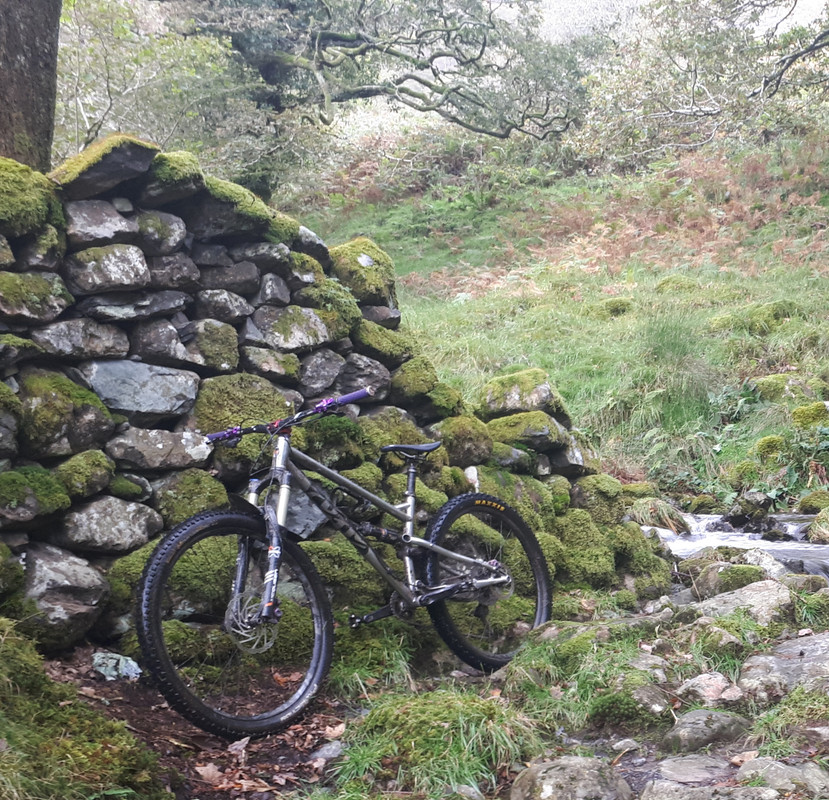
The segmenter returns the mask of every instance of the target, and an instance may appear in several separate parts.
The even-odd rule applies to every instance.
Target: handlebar
[[[371,387],[366,387],[338,397],[327,398],[319,402],[312,408],[298,413],[288,418],[246,427],[236,426],[217,432],[208,434],[204,437],[209,443],[224,441],[230,442],[235,441],[248,434],[257,433],[274,434],[287,429],[312,417],[334,412],[342,406],[360,401],[374,395],[376,390]]]

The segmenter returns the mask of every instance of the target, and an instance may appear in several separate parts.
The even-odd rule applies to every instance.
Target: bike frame
[[[408,608],[412,609],[435,602],[466,590],[504,584],[510,579],[499,573],[500,565],[469,557],[442,547],[415,535],[415,531],[417,459],[407,458],[405,499],[400,505],[393,505],[292,446],[289,431],[277,436],[270,468],[264,477],[250,479],[246,495],[247,501],[262,510],[267,524],[269,543],[269,560],[262,606],[262,617],[272,617],[281,549],[281,533],[286,525],[293,481],[350,542],[361,555],[383,578]],[[403,523],[403,532],[378,529],[388,537],[382,540],[403,546],[399,555],[404,565],[405,579],[401,581],[351,521],[332,501],[328,494],[320,491],[304,473],[303,469],[317,472],[349,493],[362,499]],[[468,566],[480,568],[491,573],[492,577],[466,578],[464,583],[456,582],[439,586],[424,586],[419,578],[412,553],[415,548],[430,551]],[[278,496],[275,512],[270,504],[262,502],[262,492],[278,484]]]

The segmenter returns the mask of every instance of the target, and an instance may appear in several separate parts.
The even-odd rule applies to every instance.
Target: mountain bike
[[[229,509],[202,511],[164,535],[146,564],[139,587],[137,633],[145,667],[170,705],[202,729],[228,738],[259,737],[283,728],[299,717],[322,685],[331,664],[334,629],[330,597],[295,530],[313,514],[344,536],[387,583],[392,593],[387,605],[348,621],[355,627],[394,615],[407,620],[422,606],[442,639],[463,662],[486,673],[508,664],[531,630],[551,618],[551,586],[548,568],[536,537],[513,508],[494,496],[478,492],[459,495],[448,501],[429,521],[423,537],[417,535],[416,481],[422,461],[441,444],[389,444],[380,449],[402,458],[407,478],[404,502],[395,505],[290,445],[292,429],[321,416],[345,412],[343,407],[367,398],[373,392],[362,389],[340,397],[326,399],[285,419],[207,434],[208,442],[233,446],[248,434],[264,434],[271,465],[250,478],[244,498],[237,496]]]

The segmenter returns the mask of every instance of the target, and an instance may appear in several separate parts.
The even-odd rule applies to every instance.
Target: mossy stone
[[[358,466],[350,469],[345,469],[341,470],[341,474],[366,489],[376,494],[381,491],[384,475],[381,469],[375,464],[371,462],[364,462]]]
[[[380,456],[380,448],[385,445],[392,444],[423,444],[429,441],[407,414],[396,407],[388,406],[358,417],[357,422],[362,430],[365,455],[368,460],[376,461]],[[402,466],[403,461],[396,456],[388,455],[385,460],[398,467]]]
[[[453,387],[440,381],[432,390],[427,393],[426,398],[428,407],[424,414],[427,419],[444,419],[448,416],[464,414],[464,405],[461,393]]]
[[[646,481],[633,482],[622,484],[622,492],[626,502],[630,503],[637,499],[653,497],[659,497],[659,492],[658,487],[653,483]]]
[[[70,498],[62,483],[48,470],[38,465],[29,465],[0,473],[0,516],[27,521],[36,516],[46,515],[69,508],[71,504]]]
[[[0,382],[0,411],[9,413],[19,420],[22,414],[22,405],[17,395],[13,390],[4,383]]]
[[[655,290],[658,294],[677,293],[688,294],[698,292],[701,288],[699,282],[685,275],[678,274],[674,274],[661,279],[656,285]]]
[[[371,240],[365,237],[359,237],[349,242],[330,249],[333,275],[349,288],[359,303],[374,305],[382,305],[396,308],[395,269],[391,258]]]
[[[538,368],[532,368],[512,371],[505,375],[497,376],[489,380],[481,390],[477,413],[486,421],[496,417],[524,412],[543,411],[556,419],[566,427],[570,428],[570,418],[563,398],[550,381],[546,372]]]
[[[223,375],[203,380],[193,410],[194,423],[198,430],[205,432],[217,431],[236,425],[249,425],[283,418],[292,412],[292,406],[277,388],[264,378],[246,373]],[[214,452],[214,463],[222,472],[238,475],[248,472],[253,464],[260,456],[263,437],[258,435],[246,436],[236,448],[217,448]]]
[[[52,321],[66,308],[73,303],[74,299],[59,276],[51,274],[0,272],[0,316],[10,321],[29,322],[35,321],[44,322]],[[34,343],[28,342],[27,347],[35,348]]]
[[[595,588],[605,588],[613,585],[616,580],[614,553],[606,535],[596,525],[588,512],[581,509],[570,509],[555,519],[553,532],[560,540],[563,546],[563,551],[560,562],[556,564],[558,579],[563,585],[588,586]]]
[[[422,402],[438,384],[438,377],[432,362],[424,356],[417,356],[401,366],[392,374],[391,385],[391,398],[393,402],[404,404],[416,402]],[[378,329],[383,330],[380,325],[375,325]]]
[[[634,305],[633,299],[628,297],[610,297],[601,300],[593,304],[590,309],[593,315],[601,319],[610,319],[624,315],[628,313],[633,309]]]
[[[595,523],[602,525],[612,525],[620,522],[625,513],[625,505],[621,482],[609,475],[600,474],[585,476],[574,481],[571,493],[571,502],[574,507],[586,509],[590,514]]]
[[[738,491],[749,487],[758,482],[760,475],[760,465],[755,461],[749,459],[745,459],[730,466],[726,469],[725,479],[728,484],[733,490]]]
[[[344,338],[349,335],[361,324],[362,315],[355,299],[348,289],[338,281],[328,278],[324,278],[315,284],[304,288],[294,294],[293,299],[296,304],[307,307],[329,312],[334,312],[339,318],[343,336],[338,335],[331,338]],[[327,324],[328,320],[324,318]]]
[[[302,543],[302,548],[309,556],[315,565],[325,586],[331,591],[334,603],[339,606],[360,607],[381,605],[385,600],[385,583],[347,540],[341,534],[337,534],[328,541],[308,541]]]
[[[760,438],[755,444],[753,449],[757,456],[762,461],[766,461],[774,458],[782,453],[785,449],[786,444],[783,436],[777,435],[771,435]]]
[[[801,498],[798,502],[796,509],[799,513],[808,514],[817,514],[825,508],[829,507],[829,490],[821,489],[809,493]]]
[[[547,485],[532,477],[512,474],[505,470],[488,467],[479,467],[478,472],[480,491],[491,494],[505,501],[514,508],[534,532],[555,532],[556,500]]]
[[[145,488],[137,482],[122,474],[116,474],[112,479],[108,488],[109,493],[118,498],[128,500],[137,500],[143,496],[145,492]]]
[[[458,466],[464,468],[487,462],[492,455],[493,441],[488,427],[476,417],[465,415],[446,418],[433,427],[447,451],[450,465]]]
[[[423,509],[430,513],[435,513],[448,501],[448,497],[445,493],[431,489],[426,485],[424,481],[419,478],[416,480],[415,493],[418,507]],[[405,498],[405,493],[407,478],[406,474],[398,473],[387,477],[384,484],[389,498],[392,503],[401,503]]]
[[[238,333],[232,325],[210,319],[205,319],[198,322],[196,327],[194,340],[196,347],[203,358],[205,366],[223,372],[235,370],[239,362]]]
[[[298,236],[300,231],[300,224],[296,219],[275,209],[270,209],[270,218],[265,236],[266,241],[273,243],[283,243],[291,246]]]
[[[345,416],[328,416],[317,419],[305,426],[305,451],[311,456],[325,465],[337,469],[357,467],[363,460],[362,443],[363,433],[361,427],[353,420]]]
[[[791,373],[774,374],[758,377],[753,380],[753,384],[757,393],[762,400],[776,403],[789,402],[801,404],[814,400],[814,391],[798,376]]]
[[[63,230],[65,226],[62,207],[57,197],[55,186],[47,177],[16,161],[6,158],[0,158],[0,235],[13,239],[38,231],[49,223],[59,230]]]
[[[13,556],[10,550],[4,543],[0,542],[0,603],[11,595],[22,590],[24,585],[25,577],[25,571],[23,566],[17,558]]]
[[[204,183],[204,174],[196,156],[188,151],[170,151],[158,153],[154,158],[150,165],[148,178],[163,186],[168,187],[178,184],[198,182]]]
[[[510,416],[493,419],[487,423],[492,439],[513,446],[524,446],[543,453],[565,449],[570,443],[570,439],[565,428],[552,417],[543,411],[516,412]]]
[[[115,462],[101,450],[91,450],[83,452],[71,457],[54,469],[54,474],[63,485],[71,497],[87,497],[102,491],[109,486],[115,471]]]
[[[571,499],[571,486],[570,482],[566,477],[559,475],[553,475],[543,481],[551,493],[553,500],[554,508],[556,515],[562,514],[570,505]]]
[[[162,482],[156,489],[153,504],[164,520],[166,528],[170,529],[200,511],[221,508],[227,506],[228,502],[227,490],[222,483],[205,471],[197,468],[191,468],[174,473]]]
[[[829,409],[825,402],[817,402],[798,407],[792,411],[792,421],[795,426],[804,429],[813,427],[829,425]]]
[[[724,504],[719,499],[712,495],[708,494],[701,494],[692,498],[687,509],[688,513],[693,514],[711,514],[722,513],[726,510]]]
[[[357,351],[374,359],[393,369],[408,361],[419,353],[420,349],[412,336],[398,330],[391,330],[369,320],[361,319],[353,330],[352,339]],[[431,361],[422,360],[431,367]],[[424,395],[430,389],[425,389],[421,391]],[[433,385],[437,383],[437,378],[435,374]]]

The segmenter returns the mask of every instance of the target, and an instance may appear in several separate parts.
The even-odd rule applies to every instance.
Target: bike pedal
[[[385,618],[392,616],[393,611],[390,605],[388,605],[362,616],[350,615],[349,620],[349,626],[352,628],[356,628],[363,624],[367,624]]]

